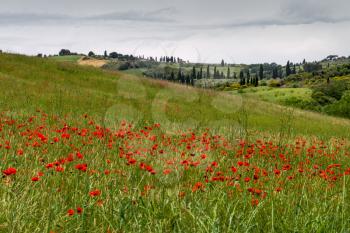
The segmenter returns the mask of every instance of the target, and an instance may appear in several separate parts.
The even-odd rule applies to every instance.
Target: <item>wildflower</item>
[[[251,202],[252,206],[258,206],[259,202],[259,200],[254,198],[254,200],[253,198]]]
[[[30,179],[34,182],[40,181],[39,180],[41,179],[37,176]]]
[[[171,170],[169,169],[165,169],[163,172],[164,175],[170,174],[171,172]]]
[[[78,164],[74,167],[77,169],[84,172],[87,170],[87,164]]]
[[[233,165],[231,168],[231,171],[234,173],[238,172],[237,171],[237,167],[236,169]]]
[[[275,169],[274,172],[275,175],[280,175],[281,173],[281,171],[277,169]]]
[[[82,214],[83,210],[81,207],[77,207],[77,212],[78,214]]]
[[[199,190],[203,190],[204,189],[204,185],[200,182],[198,182],[193,186],[192,191],[193,192],[195,192]]]
[[[95,197],[100,195],[101,193],[101,191],[97,189],[96,190],[90,191],[89,194],[91,197]]]
[[[79,152],[77,152],[76,155],[79,159],[83,159],[84,156]]]
[[[15,168],[11,167],[9,167],[9,168],[1,172],[5,175],[8,176],[16,174],[17,170]]]
[[[70,216],[74,215],[74,210],[73,209],[69,209],[67,212],[68,215]]]

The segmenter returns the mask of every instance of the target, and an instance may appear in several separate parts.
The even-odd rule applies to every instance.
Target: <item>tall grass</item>
[[[297,110],[293,110],[247,98],[234,96],[115,73],[104,72],[95,68],[81,67],[72,64],[8,54],[1,54],[0,59],[0,120],[1,136],[0,141],[1,171],[13,167],[17,169],[17,174],[2,176],[0,187],[0,232],[219,232],[345,232],[350,227],[349,216],[348,174],[350,121]],[[87,163],[86,172],[77,169],[76,165]],[[156,174],[142,167],[141,163],[152,166]],[[30,181],[37,176],[38,172],[44,172],[39,181]],[[102,193],[94,196],[88,193],[97,189]],[[71,216],[67,215],[69,208],[76,212]],[[225,180],[214,180],[221,176],[230,178]],[[81,214],[76,213],[79,206],[84,210]],[[328,167],[333,164],[341,164],[341,167]],[[275,169],[282,170],[280,175],[275,174]],[[83,157],[79,158],[76,152],[81,152]],[[64,171],[57,171],[57,167],[63,167]],[[328,177],[320,176],[324,170]],[[244,161],[250,165],[238,165]],[[122,127],[123,120],[129,121]],[[67,160],[72,155],[73,161]]]

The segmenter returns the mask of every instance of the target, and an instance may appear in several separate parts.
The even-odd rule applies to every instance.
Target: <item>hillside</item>
[[[1,106],[2,111],[11,111],[11,115],[29,113],[35,109],[40,109],[47,113],[68,115],[73,118],[85,114],[91,115],[103,122],[108,114],[112,111],[121,111],[127,119],[137,112],[137,119],[146,122],[164,121],[171,127],[176,127],[183,123],[194,128],[204,128],[209,127],[215,130],[219,121],[225,121],[228,127],[219,126],[218,129],[230,128],[241,129],[241,127],[237,127],[243,116],[248,119],[245,128],[252,132],[257,130],[265,133],[278,134],[280,130],[292,111],[294,116],[290,123],[293,135],[312,135],[322,137],[349,137],[350,127],[349,121],[299,110],[291,110],[270,103],[266,103],[252,98],[242,98],[208,90],[196,89],[171,83],[140,78],[118,72],[107,72],[89,67],[82,67],[66,62],[58,62],[45,59],[6,54],[0,54]],[[245,113],[242,116],[242,105]],[[119,104],[126,107],[119,108]],[[190,117],[192,124],[188,123]]]
[[[158,80],[144,78],[117,72],[111,72],[88,66],[82,66],[69,62],[7,54],[0,54],[0,170],[2,174],[0,188],[0,232],[158,232],[292,232],[296,229],[301,232],[339,232],[350,227],[350,222],[344,218],[350,215],[349,174],[349,154],[350,124],[349,120],[288,108],[262,101],[253,95],[216,92]]]

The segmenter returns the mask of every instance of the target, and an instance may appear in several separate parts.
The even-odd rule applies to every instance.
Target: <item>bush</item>
[[[268,86],[271,87],[280,87],[282,85],[280,80],[271,80],[268,82]]]
[[[284,103],[285,105],[299,108],[304,109],[315,111],[321,111],[321,105],[319,105],[316,101],[312,100],[306,100],[299,98],[295,97],[291,97],[283,101],[283,105]]]
[[[342,97],[341,100],[331,105],[329,105],[325,107],[325,111],[326,113],[334,115],[343,117],[350,118],[350,91],[346,91]]]
[[[130,65],[130,63],[128,62],[124,62],[126,63],[121,63],[123,64],[119,65],[118,70],[122,71],[127,70],[129,69]]]
[[[343,93],[349,89],[348,84],[346,81],[336,81],[334,80],[330,83],[322,84],[315,87],[313,91],[316,92],[320,92],[327,96],[334,98],[339,101],[342,97]]]
[[[334,103],[335,101],[336,103],[336,99],[332,97],[328,96],[322,92],[318,91],[314,91],[316,92],[313,92],[311,96],[313,99],[314,100],[319,104],[323,106]]]

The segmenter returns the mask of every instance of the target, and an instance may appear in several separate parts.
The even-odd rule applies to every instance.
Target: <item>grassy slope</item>
[[[76,62],[83,56],[77,55],[70,55],[68,56],[55,56],[48,58],[50,59],[58,61],[67,62]]]
[[[232,139],[240,132],[230,131],[230,126],[236,126],[235,121],[244,122],[248,114],[248,129],[252,132],[261,130],[253,139],[262,139],[285,130],[291,112],[280,106],[247,98],[242,102],[240,97],[207,91],[115,73],[107,73],[98,69],[36,58],[2,54],[0,58],[0,109],[10,117],[18,119],[17,125],[12,125],[11,121],[3,121],[4,117],[0,114],[1,142],[8,140],[12,148],[0,148],[1,160],[0,171],[12,166],[18,169],[17,174],[1,179],[0,193],[0,232],[102,232],[313,232],[340,232],[349,227],[349,201],[347,177],[338,177],[338,183],[325,181],[314,172],[314,164],[326,168],[328,164],[339,163],[348,168],[347,148],[342,140],[328,140],[326,149],[323,142],[315,142],[312,137],[290,141],[292,145],[279,148],[275,144],[256,142],[253,149],[246,147],[244,152],[239,144],[234,146],[216,137],[207,136],[201,130],[186,134],[186,140],[177,135],[167,134],[164,139],[157,128],[146,137],[139,130],[153,121],[166,125],[160,130],[185,129],[189,127],[209,127],[215,130],[221,130],[225,138]],[[294,133],[320,136],[325,138],[347,136],[350,128],[349,121],[301,111],[294,110]],[[122,118],[135,122],[138,126],[123,138],[109,135],[100,139],[98,129],[82,116],[85,112],[99,124],[109,127]],[[131,153],[139,162],[143,161],[156,169],[157,175],[152,175],[138,168],[140,164],[128,165],[119,148]],[[47,164],[64,158],[80,149],[85,158],[59,164],[66,170],[62,171],[46,168]],[[206,171],[208,166],[215,170],[209,176],[218,176],[220,170],[226,176],[238,176],[231,182],[205,182]],[[70,139],[63,139],[57,129],[62,129],[65,122],[70,126],[88,130],[88,136],[84,137],[72,128],[66,131],[71,134]],[[266,199],[257,195],[253,196],[246,191],[252,187],[268,192]],[[253,181],[257,167],[268,170],[268,178],[261,173],[258,182]],[[68,116],[64,120],[47,117],[34,110],[39,108],[50,115]],[[286,163],[291,163],[291,170],[282,171],[281,175],[275,176],[273,169],[285,167]],[[75,210],[79,206],[83,207],[83,213],[67,216],[67,210],[71,208]],[[45,174],[37,183],[30,180],[40,170]],[[89,166],[86,172],[74,168],[79,163],[85,163]],[[200,160],[200,165],[186,166],[182,163],[185,158],[187,162]],[[37,138],[38,130],[50,139],[46,142]],[[250,167],[237,167],[240,160],[251,162]],[[101,190],[101,195],[94,197],[89,196],[89,192],[96,189]],[[154,148],[155,143],[166,150],[164,154]],[[261,203],[254,208],[251,203],[256,197]],[[167,167],[173,171],[168,176],[162,175]],[[304,165],[304,174],[297,170],[302,161]],[[58,143],[51,143],[53,137],[60,137]],[[208,150],[202,148],[210,137]],[[37,115],[31,124],[28,115]],[[276,155],[283,149],[286,158]],[[236,166],[239,170],[234,175],[231,166]],[[24,150],[23,156],[17,154],[20,147]],[[274,191],[279,185],[283,187],[281,192]],[[245,153],[253,153],[249,160]],[[206,152],[207,158],[198,156]],[[199,180],[205,187],[197,186]],[[335,167],[334,171],[338,174],[339,168]],[[250,183],[242,179],[251,178]],[[114,144],[108,148],[111,139]],[[35,140],[40,146],[34,147]],[[105,169],[111,171],[106,176]],[[309,150],[311,143],[315,148]],[[171,124],[172,120],[180,124]]]
[[[126,105],[138,111],[138,120],[147,121],[159,121],[161,116],[166,116],[170,121],[187,122],[189,117],[195,120],[191,127],[216,127],[218,120],[225,120],[227,124],[234,126],[242,117],[240,110],[242,106],[247,110],[248,122],[248,128],[253,131],[257,130],[269,133],[278,133],[282,126],[281,123],[291,112],[280,106],[248,98],[243,99],[239,96],[232,96],[209,91],[199,90],[173,84],[145,79],[140,79],[120,73],[107,73],[97,69],[88,67],[80,67],[76,65],[67,63],[58,63],[54,61],[37,58],[31,58],[22,56],[1,54],[0,59],[1,100],[0,105],[1,110],[8,110],[18,113],[33,111],[34,107],[39,108],[48,113],[67,114],[77,116],[86,113],[94,116],[102,122],[104,121],[109,112],[113,112],[117,105]],[[350,127],[349,121],[308,112],[298,110],[294,110],[293,130],[294,134],[303,135],[313,135],[323,137],[349,137]],[[166,115],[164,115],[164,104],[168,99]],[[130,111],[125,111],[125,118],[129,118]]]
[[[262,87],[259,87],[255,88],[248,88],[243,90],[243,95],[253,97],[261,100],[279,104],[283,104],[283,102],[291,98],[295,98],[299,99],[310,100],[311,98],[312,91],[308,88],[282,88]],[[237,90],[232,93],[237,94]]]

